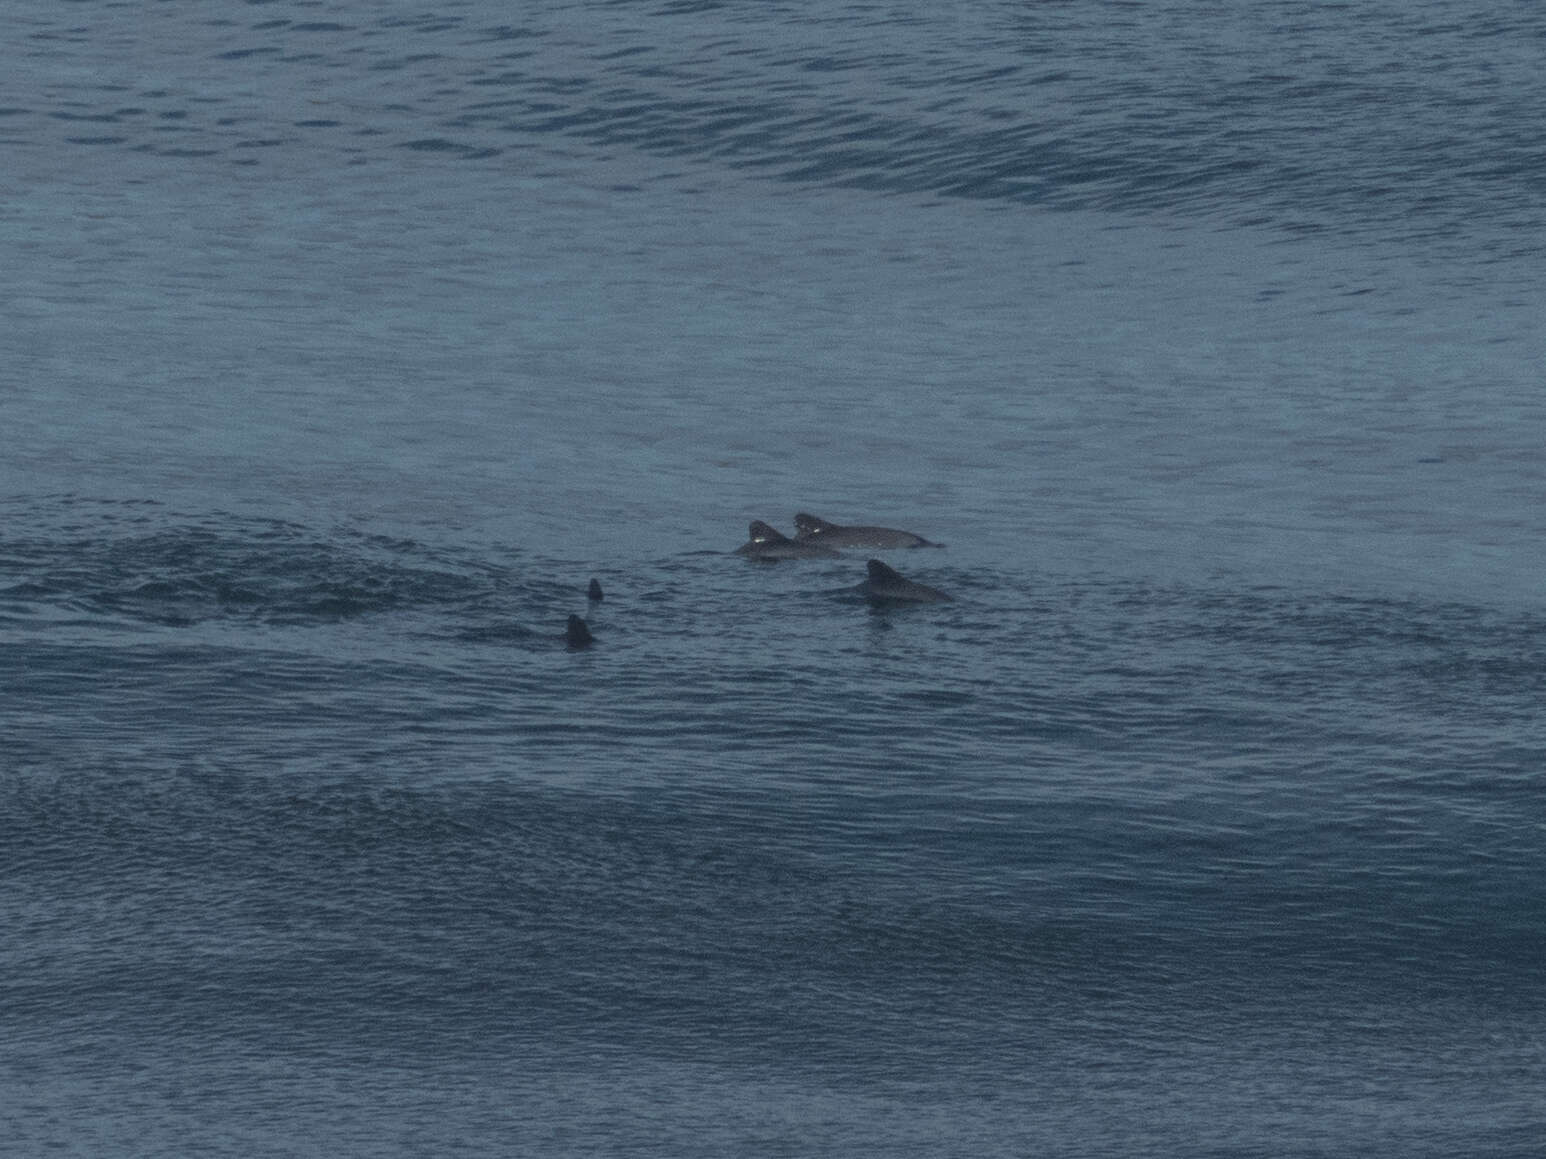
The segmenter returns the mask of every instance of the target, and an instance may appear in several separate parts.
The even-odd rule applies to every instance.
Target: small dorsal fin
[[[871,582],[897,583],[906,582],[900,574],[878,559],[871,559],[867,562],[868,576]]]
[[[604,600],[604,594],[598,579],[592,577],[589,582],[587,596],[590,601],[597,602]]]
[[[872,559],[867,562],[868,580],[858,588],[873,602],[893,602],[924,603],[953,601],[953,597],[938,589],[906,579],[879,560]]]
[[[787,541],[787,537],[765,522],[758,520],[753,520],[749,526],[749,539],[754,543]]]
[[[593,638],[584,619],[574,614],[569,614],[565,635],[567,646],[572,649],[587,647],[593,642]]]

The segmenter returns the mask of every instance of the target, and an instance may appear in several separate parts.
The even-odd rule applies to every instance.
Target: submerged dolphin
[[[798,513],[794,519],[800,541],[821,543],[840,548],[871,548],[875,549],[937,547],[941,546],[910,532],[875,526],[849,526],[837,525],[806,513]]]
[[[749,540],[733,552],[754,559],[771,562],[786,559],[815,558],[838,558],[840,553],[824,545],[803,540],[791,540],[763,521],[753,521],[749,526]]]
[[[868,578],[855,589],[873,603],[905,602],[918,603],[952,601],[953,597],[938,589],[908,580],[879,560],[872,559],[867,562]]]
[[[570,614],[568,618],[565,635],[566,643],[570,649],[579,649],[587,647],[593,642],[593,638],[584,619],[574,614]]]

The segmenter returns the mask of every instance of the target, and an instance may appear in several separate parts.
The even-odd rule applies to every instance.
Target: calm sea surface
[[[195,5],[17,0],[0,51],[0,1153],[6,1156],[1533,1156],[1546,1133],[1546,89],[1546,14],[1508,3],[932,3],[211,1]],[[946,548],[877,554],[955,602],[875,609],[854,593],[869,554],[764,565],[730,554],[758,518],[792,535],[795,512],[914,530]],[[595,646],[565,648],[567,615],[587,618]]]

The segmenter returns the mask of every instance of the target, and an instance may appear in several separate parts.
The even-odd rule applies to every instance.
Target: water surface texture
[[[1523,5],[1112,3],[392,3],[211,0],[197,5],[16,2],[0,54],[0,1126],[0,1155],[1533,1156],[1546,1136],[1546,605],[1545,349],[1546,17]],[[855,593],[868,553],[764,565],[729,554],[759,518],[792,535],[795,512],[912,530],[945,548],[875,553],[954,602],[873,608]],[[585,616],[596,643],[565,647],[568,615]]]

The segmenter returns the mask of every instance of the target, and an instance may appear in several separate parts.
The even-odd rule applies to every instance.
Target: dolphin
[[[855,589],[873,603],[880,604],[898,602],[914,603],[945,602],[953,601],[953,597],[935,588],[908,580],[879,560],[872,559],[867,562],[868,578]]]
[[[572,650],[585,648],[592,644],[593,638],[584,619],[574,614],[570,614],[568,618],[565,636],[567,647]]]
[[[837,525],[806,513],[799,513],[794,518],[800,541],[826,544],[839,548],[865,548],[878,549],[936,547],[941,546],[913,533],[889,528],[870,526],[847,526]]]
[[[822,544],[800,540],[791,540],[763,521],[753,521],[749,526],[749,540],[733,552],[754,559],[769,562],[788,559],[815,558],[839,558],[841,553]]]
[[[588,600],[595,602],[601,602],[604,598],[604,594],[598,580],[594,577],[590,579],[587,594]]]

